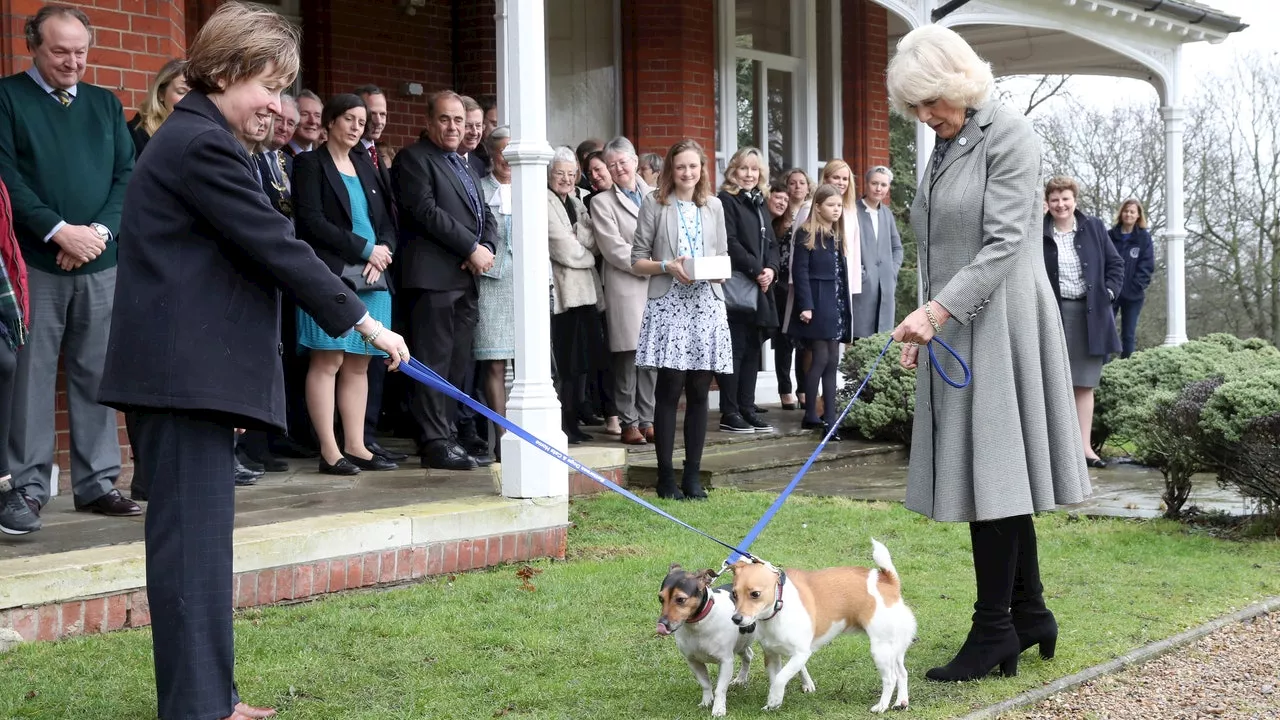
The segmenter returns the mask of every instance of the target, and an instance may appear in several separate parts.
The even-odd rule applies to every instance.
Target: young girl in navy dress
[[[843,196],[837,187],[825,184],[816,189],[809,218],[796,232],[792,260],[792,284],[795,316],[788,328],[790,334],[806,343],[813,360],[805,376],[806,409],[802,427],[828,429],[836,418],[836,376],[840,358],[840,344],[849,342],[851,323],[847,241],[841,220],[844,209]],[[821,422],[816,416],[818,381],[822,384],[824,410]],[[839,435],[833,435],[831,440],[839,440]]]

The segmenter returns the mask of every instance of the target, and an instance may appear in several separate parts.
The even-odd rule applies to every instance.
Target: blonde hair
[[[184,74],[190,88],[208,94],[218,93],[237,82],[255,77],[271,67],[281,85],[290,85],[298,74],[300,63],[299,51],[300,31],[295,25],[281,15],[261,7],[232,0],[220,6],[200,29],[188,52],[188,61]]]
[[[1121,218],[1126,208],[1132,205],[1137,207],[1139,217],[1134,227],[1148,229],[1148,218],[1146,210],[1138,199],[1132,197],[1127,199],[1122,203],[1117,212],[1115,217],[1114,226],[1118,227],[1122,226]]]
[[[810,207],[809,214],[803,228],[807,236],[803,246],[812,251],[816,247],[818,235],[822,233],[831,235],[839,245],[842,252],[847,252],[847,239],[843,231],[844,222],[843,217],[829,228],[824,225],[824,221],[819,218],[819,209],[822,203],[832,197],[842,197],[840,191],[834,185],[822,184],[814,192]]]
[[[657,180],[657,188],[655,192],[655,198],[660,204],[667,205],[670,197],[675,191],[674,164],[675,159],[679,154],[690,151],[696,152],[701,164],[701,174],[693,193],[693,202],[700,207],[706,204],[707,198],[713,195],[707,167],[707,157],[702,147],[694,139],[684,139],[671,146]]]
[[[830,179],[833,175],[841,170],[846,170],[849,174],[849,183],[847,188],[842,196],[843,204],[846,210],[853,207],[856,199],[856,195],[854,177],[850,165],[844,160],[837,158],[828,161],[824,167],[820,175],[819,182],[823,184],[830,184]]]
[[[736,195],[743,189],[757,189],[763,193],[767,192],[769,185],[769,166],[761,150],[754,147],[743,147],[736,151],[730,159],[725,171],[725,180],[720,189],[732,195]],[[742,188],[737,182],[737,172],[747,159],[752,157],[756,159],[760,172],[760,176],[755,188]]]
[[[914,107],[940,99],[960,108],[976,108],[986,102],[992,92],[994,80],[990,64],[981,59],[967,42],[955,31],[936,25],[926,25],[909,32],[899,41],[895,54],[886,67],[886,80],[889,98],[894,108],[904,115],[910,115]]]
[[[143,100],[139,108],[140,126],[148,135],[153,135],[162,123],[173,110],[164,103],[164,96],[169,86],[176,80],[183,77],[186,64],[186,60],[174,58],[168,61],[160,70],[153,81],[148,94]]]

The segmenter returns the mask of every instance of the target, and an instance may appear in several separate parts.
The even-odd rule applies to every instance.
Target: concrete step
[[[710,431],[701,466],[701,479],[704,486],[710,488],[755,485],[759,483],[785,485],[808,459],[817,445],[819,437],[812,432],[795,435],[767,436],[763,435],[747,436],[747,441],[712,442],[722,440],[714,436],[723,434]],[[824,473],[839,475],[841,470],[860,466],[906,462],[906,448],[896,444],[848,440],[827,444],[810,469],[809,474]],[[657,482],[657,463],[653,450],[628,453],[627,481],[630,487],[655,487]],[[683,448],[678,448],[674,455],[674,463],[678,474],[683,463]]]

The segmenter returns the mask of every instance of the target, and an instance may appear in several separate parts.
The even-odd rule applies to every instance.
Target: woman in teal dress
[[[300,154],[294,160],[293,197],[298,237],[310,243],[318,256],[357,293],[373,318],[389,328],[391,322],[391,300],[386,276],[395,247],[395,231],[372,164],[364,151],[354,152],[364,132],[368,109],[357,95],[339,94],[326,103],[321,119],[328,139],[314,151]],[[339,338],[329,337],[308,314],[298,309],[298,351],[311,353],[306,386],[307,408],[321,447],[320,472],[335,475],[354,475],[364,470],[392,470],[396,465],[366,449],[363,427],[368,394],[367,371],[371,357],[387,357],[353,332]],[[342,424],[343,446],[337,443],[333,421],[335,405]]]
[[[482,192],[498,224],[498,239],[493,268],[476,277],[478,293],[478,316],[473,345],[473,355],[482,365],[481,377],[485,395],[491,409],[504,417],[506,413],[506,393],[505,378],[507,361],[515,358],[514,265],[511,210],[511,168],[502,154],[510,139],[509,127],[501,126],[493,130],[483,141],[492,163],[492,172],[481,180]]]

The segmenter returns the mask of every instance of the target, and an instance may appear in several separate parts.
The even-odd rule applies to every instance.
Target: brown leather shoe
[[[138,516],[143,514],[141,507],[134,502],[123,497],[118,490],[112,488],[110,492],[96,500],[83,506],[77,506],[75,511],[100,513],[109,517],[129,517]]]
[[[645,437],[639,429],[635,427],[626,427],[622,429],[621,440],[622,444],[637,445],[642,445],[647,443]]]
[[[650,443],[654,442],[654,430],[653,426],[649,426],[642,429],[642,433],[646,441]]]
[[[273,708],[260,708],[249,706],[245,703],[241,702],[236,705],[234,709],[237,714],[257,720],[274,717],[277,713]]]

